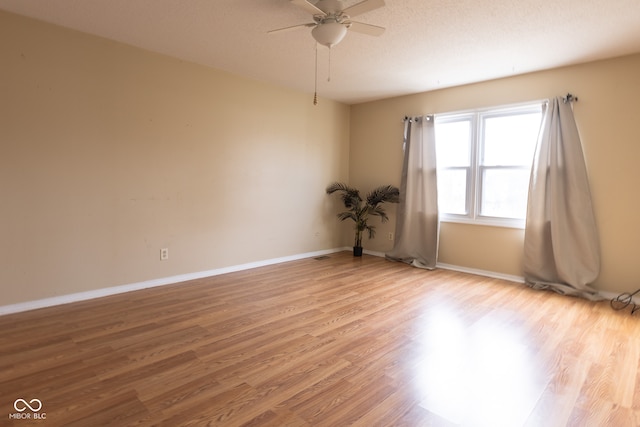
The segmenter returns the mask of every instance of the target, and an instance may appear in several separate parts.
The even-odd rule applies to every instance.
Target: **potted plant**
[[[347,211],[342,212],[337,215],[339,219],[343,221],[349,219],[355,221],[355,237],[353,251],[354,256],[362,256],[362,234],[367,229],[369,238],[374,238],[375,234],[375,227],[368,224],[369,215],[379,216],[382,222],[386,222],[389,218],[381,205],[386,202],[391,203],[399,203],[399,188],[389,185],[377,187],[367,194],[366,198],[363,200],[358,190],[340,182],[336,182],[329,185],[326,189],[326,194],[332,194],[336,192],[341,193],[341,198]]]

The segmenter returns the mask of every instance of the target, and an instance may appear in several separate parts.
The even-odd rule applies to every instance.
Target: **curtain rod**
[[[578,97],[570,93],[566,93],[568,94],[562,98],[564,103],[571,102],[578,102]],[[524,103],[520,103],[511,105],[503,106],[507,108],[512,107],[516,107],[522,104],[523,105],[535,103],[537,102],[548,103],[550,99],[545,99],[547,100],[529,101]],[[402,121],[404,122],[408,120],[412,121],[416,118],[423,117],[436,116],[432,113],[430,114],[411,116],[404,116]],[[456,112],[462,114],[472,111],[477,111],[475,110],[466,110],[464,111]],[[491,108],[486,108],[486,110],[499,107],[493,107]],[[455,114],[453,113],[444,113],[447,114]]]
[[[405,115],[402,121],[404,122],[409,121],[411,121],[412,122],[424,117],[425,119],[429,121],[433,119],[434,115],[435,114],[426,114],[426,115],[406,116]]]

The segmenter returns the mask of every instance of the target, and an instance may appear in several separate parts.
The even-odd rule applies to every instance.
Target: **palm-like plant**
[[[386,222],[389,218],[381,205],[386,202],[391,203],[399,203],[399,188],[390,185],[380,186],[368,193],[365,199],[362,198],[358,190],[340,182],[336,182],[329,185],[326,189],[326,194],[332,194],[336,192],[341,193],[341,198],[347,211],[342,212],[337,215],[339,219],[343,221],[349,219],[355,222],[355,230],[354,253],[356,253],[355,248],[362,248],[362,234],[366,230],[370,239],[375,237],[375,226],[369,225],[368,220],[370,215],[379,216],[382,222]]]

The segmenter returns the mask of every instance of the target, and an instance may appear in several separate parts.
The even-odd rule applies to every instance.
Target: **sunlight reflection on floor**
[[[420,338],[420,350],[414,373],[414,386],[424,408],[456,424],[467,426],[515,426],[522,425],[533,409],[547,382],[541,375],[540,362],[535,359],[535,346],[528,342],[525,333],[520,330],[516,322],[510,321],[508,313],[492,312],[473,323],[464,320],[454,310],[444,305],[431,309],[421,320],[424,328]]]

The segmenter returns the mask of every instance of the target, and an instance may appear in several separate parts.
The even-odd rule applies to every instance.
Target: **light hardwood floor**
[[[321,259],[307,259],[163,287],[0,317],[0,417],[6,425],[77,426],[137,425],[196,426],[458,426],[634,426],[640,424],[640,316],[611,310],[607,302],[597,303],[530,289],[525,285],[443,270],[425,271],[371,256],[355,259],[346,251]],[[46,420],[31,421],[7,419],[16,399],[40,399]]]

